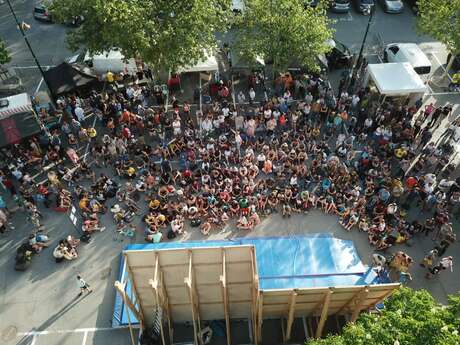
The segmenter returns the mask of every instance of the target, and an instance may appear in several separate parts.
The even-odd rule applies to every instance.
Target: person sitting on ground
[[[90,217],[83,222],[82,230],[87,234],[91,234],[96,231],[100,231],[101,232],[105,230],[105,227],[100,227],[99,221],[96,214],[92,214]]]

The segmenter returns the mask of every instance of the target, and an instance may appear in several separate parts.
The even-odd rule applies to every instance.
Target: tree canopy
[[[99,53],[118,47],[126,58],[139,57],[153,68],[157,70],[176,70],[182,66],[193,65],[205,56],[206,52],[212,51],[216,46],[214,31],[225,31],[229,22],[231,0],[75,0],[54,0],[49,6],[53,15],[59,22],[65,22],[76,15],[83,15],[84,20],[81,26],[74,30],[69,31],[67,41],[70,48],[74,50],[85,47],[91,53]]]
[[[456,54],[460,54],[460,0],[451,0],[447,1],[443,0],[418,0],[419,16],[417,22],[417,27],[420,32],[430,35],[445,44],[452,53]]]
[[[414,290],[407,288],[399,288],[384,304],[384,308],[380,314],[362,313],[355,323],[346,325],[342,334],[308,342],[305,345],[429,345],[460,345],[460,294],[449,296],[449,303],[446,307],[438,304],[426,290]]]
[[[333,31],[330,26],[331,22],[326,15],[326,2],[321,2],[315,9],[307,5],[305,0],[252,0],[246,2],[246,10],[235,22],[236,37],[233,47],[237,55],[253,61],[258,57],[273,63],[274,70],[283,71],[293,63],[312,69],[318,69],[317,56],[330,50],[327,40],[331,38]]]
[[[11,61],[11,57],[6,47],[6,45],[4,41],[0,38],[0,65],[5,64]]]

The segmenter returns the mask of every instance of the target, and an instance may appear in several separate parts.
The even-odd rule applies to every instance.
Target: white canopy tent
[[[373,64],[369,64],[367,68],[367,73],[366,80],[372,79],[380,94],[386,96],[402,96],[414,94],[424,94],[427,89],[424,83],[418,74],[415,72],[410,63],[406,62],[402,63],[393,63]]]
[[[216,57],[212,55],[207,54],[204,59],[200,61],[195,65],[191,67],[187,67],[181,70],[180,69],[180,73],[184,73],[203,72],[213,72],[218,71],[218,65]]]

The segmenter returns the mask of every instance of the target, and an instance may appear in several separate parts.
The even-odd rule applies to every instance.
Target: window
[[[429,74],[431,69],[430,66],[421,66],[419,67],[415,67],[414,69],[416,73],[420,75],[424,75]]]
[[[389,46],[389,49],[395,56],[399,50],[399,47],[395,46],[391,46],[390,48]]]

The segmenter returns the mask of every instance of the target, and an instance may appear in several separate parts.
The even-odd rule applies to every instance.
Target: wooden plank
[[[348,301],[339,309],[336,314],[338,314],[340,313],[353,304],[354,304],[359,297],[368,287],[366,286],[360,290]]]
[[[144,321],[144,314],[141,302],[143,302],[139,299],[139,295],[137,289],[137,283],[135,279],[134,278],[133,272],[130,267],[129,264],[130,263],[127,255],[125,253],[125,257],[126,269],[128,273],[131,283],[131,289],[134,293],[135,298],[139,308],[139,313],[140,319],[138,319],[139,323],[140,323],[141,327],[143,327]]]
[[[294,319],[294,317],[296,302],[297,293],[294,289],[291,294],[291,299],[290,299],[288,316],[287,323],[285,338],[285,342],[289,342],[291,335],[292,326]]]
[[[141,320],[141,317],[138,312],[133,303],[127,295],[126,296],[125,288],[124,284],[118,281],[116,281],[114,285],[117,292],[118,292],[122,299],[125,305],[130,309],[132,313],[136,316],[137,320]],[[130,333],[131,337],[132,345],[135,345],[134,335],[133,332],[130,318],[129,314],[129,310],[127,314],[128,317],[128,321]]]
[[[330,290],[326,294],[324,298],[324,301],[322,310],[320,320],[318,324],[315,336],[316,338],[320,338],[322,334],[325,323],[327,319],[328,313],[329,305],[331,298],[331,296],[333,292]]]
[[[355,322],[359,314],[362,309],[364,303],[366,299],[368,292],[369,294],[369,290],[367,287],[361,295],[360,295],[358,300],[357,301],[351,317],[351,322]]]
[[[198,332],[197,328],[195,311],[194,294],[192,288],[192,253],[190,250],[189,255],[189,260],[188,277],[184,277],[184,282],[188,289],[191,310],[194,334],[194,344],[200,344],[198,341]]]
[[[400,285],[399,283],[395,286],[396,285],[390,286],[388,286],[389,289],[381,298],[371,305],[372,308],[376,307],[374,306],[381,303],[382,302],[392,294],[397,287],[398,289]],[[373,287],[372,285],[371,287]]]
[[[227,345],[231,345],[230,319],[229,314],[228,295],[226,281],[226,253],[224,248],[222,248],[222,274],[220,277],[222,296],[223,298],[224,314],[226,326],[226,329]]]
[[[263,313],[263,304],[264,292],[260,290],[259,291],[259,296],[258,315],[257,330],[258,334],[258,338],[259,342],[262,342],[262,333]]]

